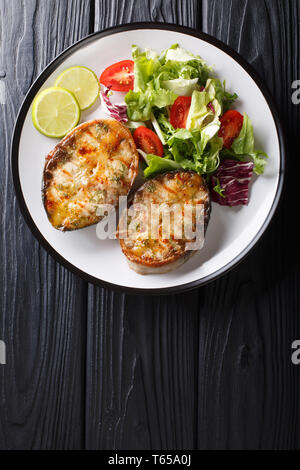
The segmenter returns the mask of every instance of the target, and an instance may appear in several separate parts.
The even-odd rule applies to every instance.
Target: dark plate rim
[[[106,287],[132,294],[142,294],[161,295],[181,293],[204,285],[217,279],[235,267],[248,255],[265,232],[273,217],[280,201],[284,182],[285,164],[285,143],[283,129],[273,100],[266,86],[251,65],[235,51],[219,40],[207,34],[188,27],[168,23],[152,22],[137,22],[111,27],[89,35],[75,43],[60,54],[42,71],[33,84],[25,97],[17,117],[14,128],[11,146],[11,152],[12,174],[17,200],[24,218],[31,231],[40,243],[54,259],[79,277],[100,287]],[[24,122],[32,101],[42,85],[56,68],[70,55],[84,45],[102,37],[118,33],[138,29],[158,29],[172,31],[192,36],[202,40],[218,48],[229,55],[250,75],[261,91],[270,109],[275,123],[278,136],[280,151],[280,166],[279,179],[275,197],[271,208],[261,228],[248,246],[236,257],[220,269],[212,274],[201,279],[177,286],[161,288],[144,289],[122,286],[98,279],[84,272],[69,262],[53,248],[43,236],[34,222],[27,207],[21,187],[19,175],[19,144]]]

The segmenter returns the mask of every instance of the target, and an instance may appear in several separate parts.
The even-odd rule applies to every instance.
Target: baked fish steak
[[[203,245],[205,232],[209,221],[211,208],[210,193],[202,177],[196,173],[191,171],[178,170],[160,175],[148,181],[138,189],[127,211],[122,215],[118,231],[118,236],[122,250],[127,259],[130,268],[140,274],[165,273],[181,265],[193,254],[200,249],[202,245],[197,248],[197,227],[202,225],[202,243]],[[186,234],[184,227],[186,221],[192,230]],[[169,224],[169,228],[164,226],[166,219]],[[165,211],[169,214],[167,218],[163,218]],[[190,212],[186,212],[186,207],[190,207]],[[157,210],[154,218],[153,210]]]
[[[58,230],[67,231],[79,229],[99,222],[104,217],[97,215],[97,207],[102,204],[110,204],[117,208],[120,196],[125,196],[129,193],[138,172],[138,165],[139,159],[135,144],[129,130],[120,122],[113,120],[98,119],[81,124],[69,133],[47,156],[43,176],[42,194],[44,206],[51,224]]]

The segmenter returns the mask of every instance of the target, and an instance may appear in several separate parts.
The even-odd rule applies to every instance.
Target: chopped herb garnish
[[[101,123],[96,124],[95,128],[97,137],[99,137],[104,134],[102,133],[107,133],[109,130],[110,129],[108,124],[104,122],[99,122]]]
[[[217,183],[213,188],[214,191],[222,197],[225,198],[224,191],[224,190],[221,185],[219,179],[215,177],[215,179],[217,182]]]

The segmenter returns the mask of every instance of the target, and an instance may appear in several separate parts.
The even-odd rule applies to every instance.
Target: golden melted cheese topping
[[[43,189],[44,203],[51,224],[56,228],[62,230],[72,230],[85,227],[98,222],[102,218],[97,215],[97,209],[100,204],[110,204],[117,208],[119,196],[127,195],[137,174],[138,166],[138,155],[129,130],[119,122],[110,120],[97,120],[83,124],[70,133],[47,157],[44,173],[44,185]]]

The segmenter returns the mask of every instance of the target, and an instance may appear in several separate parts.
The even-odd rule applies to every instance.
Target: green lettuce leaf
[[[157,91],[153,90],[151,94],[151,99],[152,107],[155,106],[159,108],[161,108],[172,105],[176,99],[177,98],[177,94],[170,90],[162,89],[157,90]]]
[[[265,152],[261,151],[255,151],[250,154],[250,158],[251,158],[254,164],[254,171],[257,175],[261,175],[264,173],[265,167],[267,163],[266,158],[268,158],[268,156]]]
[[[223,113],[228,110],[231,105],[238,97],[239,96],[235,93],[231,94],[230,93],[226,91],[225,84],[225,80],[222,85],[219,79],[212,79],[212,85],[214,86],[215,90],[215,96],[216,98],[222,106],[222,113]]]
[[[251,154],[254,150],[254,138],[253,127],[250,119],[245,112],[244,114],[243,125],[239,135],[234,141],[232,145],[232,149],[235,153],[239,155],[246,154]]]
[[[202,126],[202,134],[206,134],[208,138],[209,139],[210,139],[215,136],[218,132],[220,128],[220,121],[218,116],[217,115],[213,115],[209,117],[213,117],[212,121],[208,122],[203,128]]]
[[[151,114],[152,108],[151,94],[147,93],[137,92],[131,90],[125,95],[125,100],[127,107],[127,114],[129,119],[133,121],[145,121],[149,119]]]
[[[175,44],[165,51],[165,60],[166,62],[170,61],[175,62],[189,62],[194,60],[199,61],[200,61],[200,63],[204,64],[204,62],[199,55],[195,55],[190,52],[189,52],[182,48],[177,44]]]
[[[146,91],[147,85],[153,78],[160,65],[157,54],[151,51],[147,50],[145,52],[141,52],[137,46],[133,44],[132,49],[132,56],[134,60],[134,92]]]
[[[145,121],[151,119],[152,108],[155,106],[161,108],[172,105],[177,97],[177,95],[170,90],[160,89],[156,91],[151,85],[143,92],[136,92],[131,90],[127,93],[125,97],[125,101],[127,105],[127,114],[129,119],[133,121]]]
[[[211,101],[208,93],[204,91],[200,92],[195,90],[192,95],[191,104],[187,119],[186,126],[187,129],[200,129],[206,117],[212,115],[212,111],[207,108],[207,104]]]
[[[254,138],[253,127],[252,123],[250,119],[246,113],[244,113],[243,125],[239,135],[234,141],[232,145],[231,152],[235,157],[243,161],[249,159],[253,161],[254,165],[254,172],[259,175],[263,174],[266,163],[266,159],[268,156],[264,151],[258,151],[254,150]]]
[[[198,78],[191,79],[177,78],[178,79],[164,80],[162,82],[162,87],[171,91],[180,96],[191,96],[194,90],[196,90],[200,88],[198,84]]]
[[[166,115],[165,112],[159,112],[156,117],[162,133],[166,141],[175,133],[175,129],[171,124]]]
[[[223,140],[217,136],[215,136],[209,140],[201,157],[196,163],[196,169],[201,175],[206,173],[210,174],[214,172],[218,167],[220,163],[220,159],[219,154],[222,148],[223,144]]]

